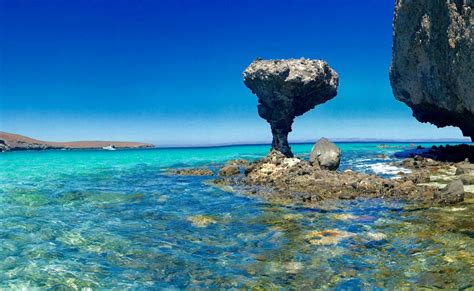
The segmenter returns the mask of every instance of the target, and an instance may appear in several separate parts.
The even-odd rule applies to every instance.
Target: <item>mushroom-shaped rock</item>
[[[314,165],[319,165],[320,168],[330,170],[335,170],[339,167],[341,154],[340,149],[336,145],[325,138],[321,138],[313,147],[310,156],[310,162]]]
[[[289,158],[293,156],[288,143],[288,135],[295,117],[299,116],[312,109],[317,105],[325,102],[333,98],[337,95],[338,80],[338,75],[325,61],[317,60],[294,59],[282,60],[263,60],[257,59],[247,67],[243,74],[245,84],[258,98],[258,111],[259,115],[270,123],[273,137],[272,148],[282,153]]]

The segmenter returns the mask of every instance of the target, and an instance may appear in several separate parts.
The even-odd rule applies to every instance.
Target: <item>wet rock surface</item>
[[[469,161],[474,161],[474,146],[466,144],[461,144],[459,145],[433,146],[430,148],[419,147],[395,153],[395,157],[402,158],[412,158],[419,157],[426,158],[437,161],[446,162],[452,162],[456,163],[464,161],[467,159]]]
[[[441,127],[452,125],[460,128],[465,136],[474,137],[474,101],[473,97],[474,89],[473,27],[474,22],[472,12],[474,2],[470,0],[453,0],[449,1],[433,0],[397,0],[395,8],[393,47],[393,59],[390,74],[391,83],[395,97],[409,106],[413,111],[413,116],[422,122],[429,122]]]
[[[214,180],[214,184],[221,187],[230,187],[251,195],[262,197],[272,202],[286,204],[300,204],[310,207],[327,200],[350,200],[360,198],[378,198],[400,200],[405,200],[413,203],[420,207],[428,207],[438,205],[448,205],[462,202],[464,198],[463,182],[458,177],[456,182],[447,186],[436,184],[430,184],[434,175],[443,175],[450,171],[449,177],[454,177],[453,165],[434,161],[422,158],[417,161],[413,159],[402,162],[413,169],[413,173],[401,175],[396,179],[387,179],[374,175],[345,171],[341,173],[322,169],[313,166],[310,162],[296,158],[289,158],[274,149],[268,156],[249,165],[244,175],[237,177],[222,177]],[[446,183],[450,183],[455,178],[449,178]]]
[[[333,170],[337,170],[340,164],[341,156],[341,151],[336,145],[325,138],[321,138],[313,147],[310,156],[310,161],[314,166],[318,165],[322,169]]]
[[[440,191],[441,192],[436,193],[434,198],[443,204],[455,204],[463,201],[464,199],[464,186],[462,181],[460,180],[455,180],[446,185],[447,186]]]
[[[456,164],[456,170],[455,175],[464,175],[468,174],[470,175],[474,174],[474,165],[468,162],[463,162]]]
[[[282,60],[263,60],[257,59],[247,67],[243,74],[245,84],[258,98],[258,112],[261,117],[269,122],[271,127],[273,137],[272,148],[279,151],[288,157],[293,157],[288,141],[288,135],[292,130],[292,125],[295,117],[299,116],[312,109],[317,105],[336,97],[339,78],[337,74],[325,61],[317,60],[294,59]]]
[[[231,165],[227,165],[221,168],[219,172],[219,176],[234,176],[240,174],[240,168],[238,165],[234,164],[229,164]]]

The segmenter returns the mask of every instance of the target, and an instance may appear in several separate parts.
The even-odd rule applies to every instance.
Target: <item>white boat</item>
[[[112,150],[112,151],[117,149],[112,145],[108,145],[110,146],[102,147],[103,150]]]

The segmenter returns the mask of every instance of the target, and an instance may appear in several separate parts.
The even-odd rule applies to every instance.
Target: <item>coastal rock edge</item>
[[[390,79],[395,97],[406,104],[412,109],[414,118],[422,122],[429,122],[439,127],[452,126],[459,127],[465,136],[474,137],[474,88],[473,25],[474,21],[472,10],[474,1],[468,0],[453,0],[449,1],[433,0],[397,0],[395,6],[393,44],[393,59],[390,71]]]

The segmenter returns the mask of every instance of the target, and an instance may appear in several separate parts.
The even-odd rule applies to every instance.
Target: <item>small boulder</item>
[[[450,182],[447,186],[440,191],[436,193],[435,192],[434,198],[437,203],[442,204],[455,204],[464,201],[464,187],[463,182],[459,180],[457,180]]]
[[[474,173],[474,164],[472,164],[468,162],[460,162],[455,165],[456,169],[456,173],[454,174],[458,175],[469,174]]]
[[[238,165],[234,164],[229,164],[231,165],[227,165],[221,168],[219,172],[219,176],[232,176],[239,175],[240,173],[240,168]]]
[[[415,162],[413,158],[407,158],[402,161],[402,166],[408,168],[414,168],[415,166]]]
[[[310,156],[310,162],[314,165],[319,165],[323,169],[331,170],[333,171],[338,169],[340,163],[341,151],[336,145],[325,138],[321,138],[313,147]]]

